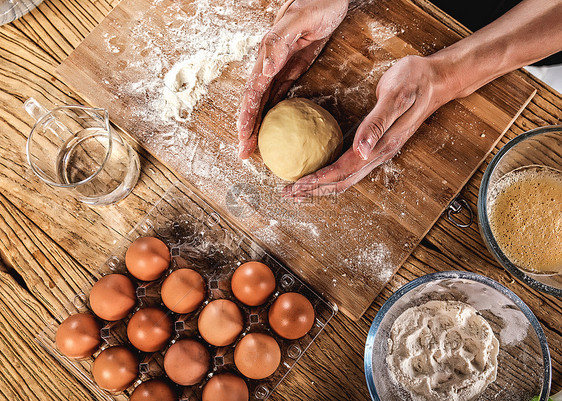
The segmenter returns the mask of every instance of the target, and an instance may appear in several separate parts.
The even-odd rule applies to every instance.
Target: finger
[[[362,167],[354,174],[363,178],[365,176],[376,167],[395,156],[406,142],[415,132],[428,116],[423,113],[423,109],[414,105],[405,113],[397,119],[376,144],[372,151],[367,163]]]
[[[307,28],[303,24],[304,20],[300,13],[285,13],[283,16],[264,37],[262,41],[264,56],[262,73],[266,76],[272,77],[281,71],[289,59],[298,51],[311,43],[308,41],[299,41]]]
[[[374,148],[368,161],[362,168],[355,173],[358,176],[364,177],[376,167],[395,156],[407,141],[417,130],[429,115],[425,113],[423,107],[414,105],[408,111],[398,118],[377,143]]]
[[[271,88],[269,88],[262,94],[262,99],[257,107],[256,107],[254,115],[251,117],[252,121],[252,130],[249,136],[245,138],[239,138],[239,149],[238,147],[239,158],[243,159],[247,159],[255,150],[257,146],[257,140],[259,129],[263,115],[263,111],[265,107],[270,96],[269,93]]]
[[[256,128],[258,119],[268,98],[265,93],[269,90],[274,77],[285,65],[287,61],[299,48],[295,43],[300,36],[299,20],[295,13],[291,13],[278,21],[262,40],[256,61],[242,99],[239,117],[237,122],[238,136],[241,143],[239,153],[241,157],[246,154],[250,143],[254,143],[250,139]]]
[[[322,188],[328,192],[351,175],[362,167],[367,162],[359,158],[350,148],[334,163],[300,179],[296,182],[286,187],[283,193],[284,196],[291,197],[303,197],[308,196],[315,191],[319,191]]]
[[[347,151],[338,162],[302,179],[304,181],[299,181],[285,188],[283,195],[288,198],[305,198],[317,196],[326,196],[343,192],[360,181],[373,169],[380,164],[392,157],[390,154],[387,158],[380,157],[375,164],[361,159],[350,149]],[[357,158],[357,162],[348,164],[342,159],[351,159]]]
[[[369,160],[364,160],[351,149],[345,152],[335,163],[299,180],[295,183],[286,187],[283,194],[287,197],[296,197],[300,198],[314,196],[322,196],[342,192],[358,182],[366,176],[375,168],[386,161],[391,159],[418,128],[427,117],[422,111],[422,107],[412,107],[406,113],[399,117],[376,144],[372,152]]]
[[[257,144],[257,139],[252,137],[257,135],[264,108],[273,106],[281,100],[295,81],[310,67],[327,42],[328,38],[315,42],[311,45],[297,52],[285,66],[276,76],[263,94],[259,90],[265,81],[257,83],[257,89],[251,91],[249,87],[242,103],[242,109],[239,120],[239,157],[244,159],[250,156],[253,152]],[[252,111],[251,116],[248,112],[248,109]]]
[[[288,9],[295,0],[288,0],[283,4],[279,10],[275,19],[273,25],[276,25],[284,16]]]
[[[328,40],[328,38],[326,38],[315,42],[296,53],[293,56],[287,63],[283,69],[277,75],[275,80],[272,85],[270,97],[270,104],[274,105],[284,98],[286,94],[295,81],[308,70],[318,56]]]
[[[272,78],[264,76],[261,72],[263,61],[263,54],[258,54],[257,60],[246,86],[242,99],[239,117],[237,122],[238,136],[240,140],[248,139],[252,134],[257,116],[263,102],[263,98],[265,93],[271,84]]]
[[[245,139],[249,138],[253,131],[258,112],[264,100],[264,95],[270,86],[278,68],[282,68],[285,64],[289,55],[289,45],[287,41],[298,36],[298,27],[294,26],[295,17],[286,20],[282,20],[277,24],[265,35],[260,44],[258,55],[249,79],[242,99],[240,115],[238,121],[239,139]],[[271,71],[272,67],[276,71]],[[264,73],[265,69],[268,73]]]
[[[272,30],[268,32],[264,38],[263,46],[264,50],[264,58],[262,72],[266,77],[273,77],[281,70],[287,61],[292,43],[292,37],[283,32],[278,33],[272,29]]]
[[[242,159],[246,159],[250,157],[253,153],[255,150],[257,146],[257,135],[253,135],[248,138],[249,139],[241,140],[239,143],[238,150],[239,158]]]
[[[372,111],[367,116],[363,121],[358,128],[354,139],[353,148],[356,153],[364,160],[368,160],[376,144],[399,117],[408,111],[414,103],[415,99],[415,93],[410,91],[406,92],[400,88],[398,91],[386,93],[381,95]]]

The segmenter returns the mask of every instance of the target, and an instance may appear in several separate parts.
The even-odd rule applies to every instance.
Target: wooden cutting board
[[[163,77],[181,59],[207,50],[216,51],[220,36],[232,37],[250,32],[259,38],[269,27],[280,4],[263,1],[210,0],[123,0],[57,69],[60,78],[93,105],[107,108],[113,121],[164,163],[184,176],[219,213],[233,221],[321,293],[335,301],[343,312],[358,319],[445,209],[535,93],[535,89],[513,73],[498,79],[470,96],[445,105],[426,121],[397,157],[375,170],[355,187],[338,196],[320,198],[298,204],[280,198],[279,191],[285,184],[266,170],[258,154],[244,163],[237,159],[236,118],[240,97],[256,51],[240,60],[227,63],[208,87],[187,122],[163,117]],[[374,105],[376,82],[395,60],[409,54],[426,55],[457,41],[459,36],[407,0],[377,0],[352,3],[349,14],[311,69],[296,84],[290,94],[311,98],[332,112],[345,132],[363,118]]]

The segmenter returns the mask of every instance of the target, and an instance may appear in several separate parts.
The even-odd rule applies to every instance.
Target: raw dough
[[[478,314],[476,309],[466,303],[455,301],[430,301],[422,305],[408,309],[397,318],[392,327],[388,344],[387,364],[392,378],[411,394],[412,399],[418,401],[465,401],[474,400],[491,382],[495,381],[497,372],[497,357],[499,350],[499,343],[488,322]]]
[[[321,107],[309,100],[301,98],[293,98],[281,102],[271,109],[264,118],[259,132],[258,141],[259,150],[266,166],[275,174],[284,180],[295,181],[302,177],[315,171],[334,160],[341,149],[342,141],[342,132],[336,121],[331,114]]]

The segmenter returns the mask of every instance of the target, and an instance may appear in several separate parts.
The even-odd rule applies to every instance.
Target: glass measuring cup
[[[132,148],[118,133],[111,129],[108,112],[104,109],[81,106],[61,106],[49,111],[34,99],[30,98],[24,104],[24,108],[36,121],[27,141],[26,151],[28,162],[33,172],[43,181],[51,186],[66,189],[80,201],[93,205],[110,204],[122,199],[132,191],[139,177],[140,165],[137,153]]]
[[[2,25],[11,22],[24,15],[33,9],[40,4],[43,0],[0,0],[0,25]]]

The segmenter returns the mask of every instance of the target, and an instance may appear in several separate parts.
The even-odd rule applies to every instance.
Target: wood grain
[[[7,271],[0,266],[0,327],[4,328],[0,332],[0,368],[2,372],[0,384],[0,398],[7,400],[25,399],[30,400],[51,400],[55,401],[74,400],[84,400],[91,397],[78,380],[71,376],[47,354],[34,340],[38,327],[42,327],[48,317],[48,313],[42,304],[31,294],[21,287]]]
[[[47,104],[85,103],[52,75],[56,67],[117,2],[100,0],[75,1],[47,0],[31,13],[14,23],[0,27],[0,180],[0,186],[3,197],[0,217],[0,256],[5,264],[0,263],[0,363],[0,400],[16,401],[33,400],[88,400],[94,398],[47,354],[37,346],[34,337],[46,322],[54,317],[55,304],[64,304],[66,291],[79,283],[87,272],[94,272],[113,246],[112,242],[121,239],[171,183],[177,179],[172,172],[146,153],[142,153],[142,176],[132,195],[114,207],[93,208],[68,199],[34,179],[25,164],[24,145],[32,123],[20,104],[31,95]],[[485,248],[476,225],[464,230],[455,228],[444,218],[440,218],[359,321],[353,321],[342,314],[336,316],[271,398],[272,401],[305,400],[369,400],[363,373],[364,344],[371,321],[385,300],[401,286],[418,277],[431,272],[458,269],[468,270],[487,275],[510,288],[526,302],[537,316],[547,335],[553,363],[553,392],[562,390],[562,308],[560,300],[534,291],[516,281],[496,263]],[[493,154],[510,139],[527,130],[549,124],[561,124],[562,98],[546,85],[524,73],[516,73],[538,89],[538,93],[494,149]],[[491,156],[483,163],[461,192],[474,210],[482,174]],[[466,33],[463,28],[423,0],[417,2],[455,32]],[[62,289],[40,284],[39,278],[59,284],[65,282]],[[33,255],[42,253],[41,263],[34,263]],[[34,290],[33,285],[41,285],[40,290]]]
[[[190,18],[190,1],[173,13],[167,11],[176,3],[124,0],[109,15],[57,69],[57,74],[90,103],[107,108],[115,121],[160,160],[186,178],[221,214],[229,217],[319,291],[335,301],[342,311],[355,319],[359,318],[490,151],[535,92],[532,86],[513,74],[500,78],[471,96],[447,104],[428,119],[392,162],[378,169],[349,191],[336,197],[316,199],[302,206],[280,198],[279,190],[284,184],[268,173],[258,155],[247,164],[236,160],[235,111],[246,72],[237,67],[230,68],[211,84],[207,96],[201,100],[191,120],[185,123],[153,120],[155,95],[149,87],[139,95],[129,91],[131,84],[143,85],[157,78],[153,76],[139,81],[139,65],[152,69],[151,46],[158,49],[164,64],[160,73],[165,74],[181,56],[175,48],[179,40],[168,27],[177,23],[178,15],[185,14],[184,25],[195,24]],[[458,40],[461,36],[450,31],[440,22],[409,2],[378,1],[355,4],[312,68],[295,85],[291,94],[316,100],[333,114],[346,133],[374,107],[376,82],[393,61],[408,54],[429,54]],[[237,189],[259,199],[252,214],[240,215],[230,206],[228,194],[239,185],[242,176],[245,185]],[[256,12],[271,17],[263,8],[232,12],[231,18],[256,19]],[[136,35],[139,26],[152,30],[149,45]],[[207,9],[209,22],[219,16]],[[170,136],[176,136],[175,145],[169,146]],[[187,130],[191,133],[180,140],[182,130]],[[216,171],[210,178],[207,171]],[[217,0],[216,5],[228,4]]]

